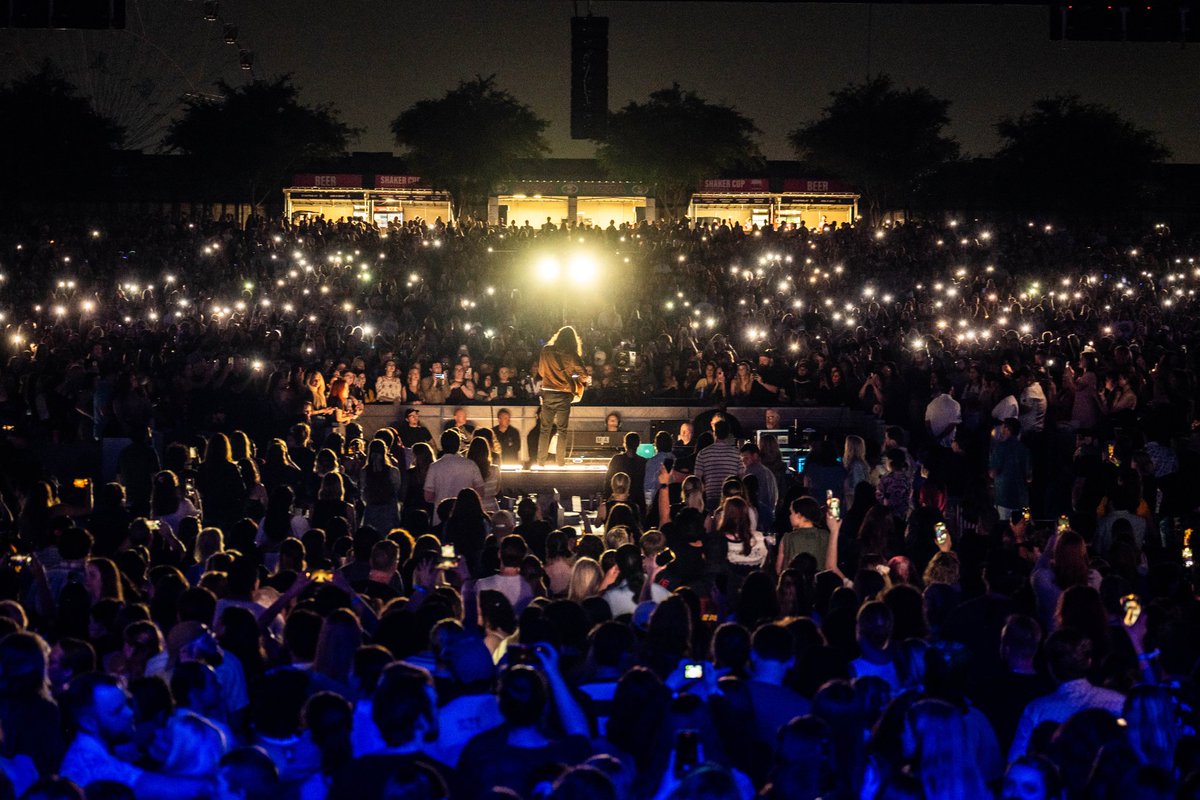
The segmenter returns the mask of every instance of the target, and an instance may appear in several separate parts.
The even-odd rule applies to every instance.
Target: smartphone
[[[1058,520],[1057,531],[1060,534],[1064,533],[1070,529],[1070,518],[1066,515],[1061,515]]]
[[[195,447],[189,447],[189,458],[194,461],[199,459],[199,450]]]
[[[1191,544],[1191,540],[1193,532],[1193,528],[1187,528],[1184,532],[1184,542],[1182,550],[1182,556],[1183,564],[1187,570],[1194,567],[1194,559]]]
[[[90,484],[90,479],[85,477],[81,478],[75,478],[73,481],[73,486],[77,489],[87,489]]]
[[[1142,608],[1138,596],[1134,594],[1130,594],[1121,598],[1121,605],[1123,616],[1123,624],[1127,627],[1133,627],[1137,622],[1140,616]]]
[[[835,497],[830,497],[828,500],[828,507],[834,519],[840,520],[840,500]]]
[[[528,644],[510,644],[506,649],[506,659],[510,665],[526,664],[533,666],[540,666],[540,661],[537,656],[536,649],[536,645]]]
[[[676,777],[682,777],[699,766],[699,732],[694,730],[682,730],[677,733],[675,747],[675,771]]]
[[[442,372],[444,373],[436,373],[432,376],[438,380],[444,380],[446,376],[446,373]]]
[[[438,566],[443,569],[451,568],[457,565],[458,558],[453,544],[441,545],[440,554],[441,557]]]
[[[331,570],[313,570],[308,573],[309,578],[314,582],[319,583],[327,583],[333,581],[333,574]]]
[[[676,557],[675,553],[670,548],[666,548],[655,555],[655,563],[662,568],[672,563]]]
[[[702,680],[704,677],[704,665],[701,663],[689,663],[684,665],[684,680]]]
[[[1025,507],[1022,511],[1022,518],[1027,522],[1031,521],[1031,511],[1029,507]]]
[[[949,540],[948,528],[944,522],[940,522],[935,525],[935,541],[939,547],[944,546]]]

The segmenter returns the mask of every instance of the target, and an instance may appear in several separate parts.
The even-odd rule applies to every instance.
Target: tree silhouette
[[[314,161],[345,154],[348,144],[361,133],[341,122],[338,111],[331,105],[305,106],[300,101],[298,88],[287,74],[272,80],[258,80],[243,86],[234,87],[222,81],[216,85],[220,96],[215,99],[201,97],[187,98],[183,115],[169,126],[165,144],[170,148],[194,156],[215,180],[240,192],[254,205],[259,205],[273,193],[280,191],[292,172]]]
[[[948,122],[949,101],[936,98],[924,87],[896,89],[888,76],[880,75],[860,84],[852,83],[831,93],[832,102],[824,108],[821,117],[789,133],[790,142],[800,158],[853,184],[863,195],[869,218],[876,219],[882,210],[908,208],[915,202],[924,181],[940,167],[959,156],[959,144],[942,133]]]
[[[497,87],[494,76],[478,76],[448,91],[440,98],[421,100],[402,112],[391,124],[396,143],[405,149],[409,167],[433,186],[450,192],[457,212],[467,205],[483,204],[497,181],[509,177],[514,160],[541,158],[549,149],[543,135],[549,124],[511,94]]]
[[[109,154],[122,144],[123,131],[116,123],[97,113],[88,100],[78,94],[76,88],[46,62],[39,70],[0,86],[0,159],[4,179],[0,183],[0,195],[21,196],[26,198],[57,195],[65,185],[77,185],[101,177]]]
[[[1154,132],[1136,126],[1105,106],[1081,102],[1078,96],[1066,95],[1039,100],[1019,118],[1006,117],[996,124],[1003,143],[996,157],[1001,195],[1015,206],[1066,215],[1090,215],[1120,212],[1133,206],[1146,195],[1152,166],[1170,156]]]
[[[729,106],[707,101],[692,91],[683,90],[678,84],[650,93],[646,103],[631,102],[610,116],[606,139],[597,145],[597,158],[609,173],[622,178],[653,184],[669,215],[678,216],[686,206],[690,195],[704,178],[718,176],[723,172],[739,168],[753,170],[761,165],[762,156],[755,138],[761,133],[751,119]]]

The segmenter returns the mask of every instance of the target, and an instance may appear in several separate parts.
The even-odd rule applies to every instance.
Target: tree
[[[1029,110],[1017,118],[1006,117],[996,124],[1003,143],[996,156],[1001,192],[1014,206],[1067,215],[1092,215],[1131,208],[1145,195],[1152,166],[1170,156],[1154,132],[1136,126],[1105,106],[1085,103],[1077,96],[1069,95],[1037,100]]]
[[[457,211],[467,204],[484,203],[494,184],[509,176],[515,160],[540,158],[550,151],[543,135],[549,124],[511,94],[497,87],[494,76],[463,81],[439,98],[421,100],[401,113],[392,123],[391,128],[397,144],[405,148],[409,166],[433,186],[450,192]]]
[[[348,144],[361,133],[341,122],[338,111],[331,105],[305,106],[299,100],[300,91],[287,74],[272,80],[258,80],[244,86],[234,87],[222,81],[217,84],[218,98],[188,98],[182,115],[169,126],[165,144],[170,148],[194,156],[210,174],[241,192],[254,207],[261,204],[273,193],[280,191],[292,172],[315,161],[345,154]]]
[[[940,167],[959,156],[959,144],[942,133],[948,122],[949,101],[936,98],[924,87],[896,89],[888,76],[880,75],[861,84],[853,83],[831,93],[832,102],[824,108],[820,118],[805,124],[790,133],[790,142],[800,158],[853,184],[863,195],[870,217],[876,218],[881,210],[907,208],[915,202],[924,181]]]
[[[88,100],[78,94],[76,88],[49,64],[45,62],[38,71],[0,86],[0,120],[6,120],[0,127],[0,167],[3,171],[0,193],[29,198],[44,195],[58,196],[65,186],[78,186],[103,174],[100,170],[107,158],[122,143],[123,131],[115,122],[97,113]]]
[[[684,210],[691,194],[703,179],[734,169],[754,169],[761,166],[762,156],[756,141],[760,131],[751,120],[730,106],[710,102],[675,84],[651,93],[645,103],[631,102],[611,115],[606,139],[597,145],[597,158],[610,174],[654,185],[670,216],[677,216]]]

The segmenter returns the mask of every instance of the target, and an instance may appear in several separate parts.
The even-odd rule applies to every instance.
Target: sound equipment
[[[602,140],[607,134],[608,107],[608,18],[588,15],[571,19],[572,45],[571,72],[571,138],[576,139]]]

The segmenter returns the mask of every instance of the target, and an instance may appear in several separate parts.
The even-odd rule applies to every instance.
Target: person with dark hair
[[[59,708],[49,691],[48,670],[49,647],[37,633],[19,631],[0,638],[0,731],[3,747],[2,754],[9,759],[24,754],[32,759],[40,774],[49,775],[56,771],[65,747]]]
[[[989,458],[989,476],[994,484],[994,503],[1001,520],[1008,520],[1030,504],[1028,486],[1032,479],[1032,464],[1029,449],[1020,441],[1020,423],[1018,419],[1005,419],[1000,427]]]
[[[529,550],[522,536],[512,534],[502,540],[499,547],[500,565],[499,573],[475,581],[474,590],[476,594],[486,591],[497,591],[503,594],[509,601],[515,614],[519,616],[524,609],[533,599],[533,592],[528,582],[521,576],[521,567]]]
[[[1057,766],[1045,756],[1033,755],[1019,757],[1010,764],[1004,778],[1000,796],[1001,800],[1061,800],[1064,790]]]
[[[278,800],[278,793],[280,789],[280,776],[275,764],[264,751],[256,747],[239,747],[231,750],[222,757],[217,775],[216,800]]]
[[[1063,628],[1051,634],[1046,641],[1045,649],[1048,672],[1059,685],[1054,691],[1029,703],[1021,715],[1009,752],[1009,761],[1014,760],[1025,754],[1034,731],[1044,722],[1061,723],[1080,710],[1099,709],[1118,717],[1122,712],[1125,701],[1124,695],[1112,690],[1092,685],[1086,678],[1092,666],[1092,642],[1084,633],[1072,628]]]
[[[771,748],[781,728],[791,719],[808,714],[811,709],[811,702],[787,686],[786,679],[796,660],[796,644],[792,634],[787,628],[776,623],[765,623],[755,630],[750,642],[749,680],[738,682],[737,687],[745,692],[754,736],[758,747]],[[731,684],[730,692],[736,691]]]
[[[890,647],[894,621],[892,611],[883,601],[871,601],[862,605],[858,612],[856,626],[856,637],[860,655],[849,665],[852,677],[874,676],[883,679],[894,690],[898,690],[900,682]]]
[[[458,775],[463,784],[464,796],[475,797],[490,786],[506,786],[526,796],[532,791],[536,773],[547,764],[577,765],[591,755],[590,730],[586,716],[575,700],[559,670],[557,652],[550,644],[531,645],[538,667],[522,664],[509,667],[500,678],[498,693],[504,724],[474,736],[463,750],[458,763]],[[558,736],[545,725],[546,713],[552,705],[566,736]]]
[[[389,777],[399,769],[416,763],[438,775],[445,785],[453,774],[450,768],[425,755],[427,744],[437,738],[437,711],[436,692],[431,676],[426,670],[403,663],[392,663],[381,674],[372,702],[372,717],[385,745],[384,750],[356,757],[333,775],[328,795],[328,800],[360,800],[381,796]]]
[[[570,406],[583,392],[590,379],[582,363],[582,344],[574,328],[570,326],[563,326],[547,342],[541,351],[537,372],[541,380],[541,406],[538,418],[539,433],[536,462],[540,467],[546,464],[553,429],[558,435],[556,461],[559,466],[564,465],[570,444],[568,438],[570,431]]]
[[[831,534],[824,527],[825,520],[821,505],[815,498],[804,496],[793,500],[789,507],[789,520],[790,530],[780,537],[775,564],[777,573],[781,573],[790,567],[797,556],[806,553],[814,557],[819,566],[825,564]]]
[[[714,443],[697,452],[694,474],[703,481],[706,506],[714,510],[720,501],[723,483],[730,477],[738,477],[742,474],[743,466],[740,453],[734,443],[729,441],[731,434],[729,422],[724,419],[719,419],[713,424]]]
[[[441,456],[428,469],[424,484],[424,499],[434,507],[433,520],[435,525],[444,521],[438,516],[441,503],[448,499],[455,499],[463,489],[473,489],[477,495],[482,495],[484,488],[484,482],[478,466],[472,461],[460,453],[462,440],[456,430],[450,429],[441,433]]]
[[[1006,620],[1001,633],[1000,654],[1004,671],[982,682],[972,696],[975,703],[988,718],[1000,743],[1007,744],[1013,740],[1022,712],[1032,701],[1053,691],[1054,682],[1036,668],[1035,661],[1042,638],[1042,628],[1033,617],[1022,614],[1011,614]]]
[[[64,755],[60,775],[85,788],[94,781],[110,780],[129,787],[140,797],[185,799],[206,797],[210,787],[208,780],[178,776],[168,776],[147,771],[122,759],[113,751],[130,742],[134,734],[134,713],[129,696],[116,677],[102,673],[90,673],[79,677],[69,685],[65,698],[77,730],[76,736]]]

